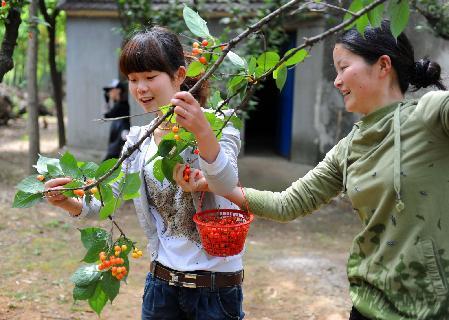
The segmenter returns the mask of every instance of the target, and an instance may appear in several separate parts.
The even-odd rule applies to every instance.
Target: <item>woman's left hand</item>
[[[176,115],[176,119],[177,123],[191,132],[197,137],[203,136],[208,134],[211,129],[209,124],[205,117],[198,101],[193,97],[191,93],[185,91],[181,91],[176,93],[172,99],[171,102],[175,107],[174,111]]]
[[[210,192],[207,181],[203,175],[201,170],[195,169],[190,172],[189,179],[185,180],[184,177],[184,172],[186,165],[177,163],[174,168],[173,173],[173,178],[180,187],[186,192]]]

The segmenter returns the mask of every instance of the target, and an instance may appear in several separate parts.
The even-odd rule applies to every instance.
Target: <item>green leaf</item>
[[[307,57],[308,57],[309,52],[305,49],[300,49],[302,50],[297,51],[293,56],[287,59],[284,63],[287,67],[289,67],[301,62]],[[294,49],[295,48],[288,50],[284,55],[284,57],[291,53]]]
[[[99,241],[90,247],[87,252],[82,261],[86,262],[87,263],[94,263],[99,260],[99,256],[100,252],[107,251],[108,247],[107,242],[105,241]]]
[[[162,183],[164,179],[164,174],[162,170],[162,159],[159,159],[155,161],[153,167],[153,174],[156,179]]]
[[[125,195],[130,194],[134,194],[138,192],[140,187],[141,183],[139,172],[134,172],[136,173],[130,173],[125,176],[124,184],[124,188],[122,190],[122,194]]]
[[[83,187],[83,183],[80,181],[76,180],[72,180],[72,181],[68,183],[63,186],[65,188],[81,188]],[[70,197],[75,197],[73,190],[69,190],[71,191],[65,191],[64,190],[63,195]]]
[[[48,173],[51,177],[55,178],[56,177],[60,177],[64,176],[64,174],[60,166],[58,165],[47,164]]]
[[[184,6],[183,13],[184,20],[187,26],[191,32],[195,35],[199,37],[207,38],[211,38],[207,25],[207,22],[200,17],[198,13],[194,11],[187,6]]]
[[[223,100],[221,97],[220,91],[216,90],[209,98],[208,105],[213,109],[217,109],[219,105]]]
[[[44,191],[45,190],[44,183],[40,181],[37,179],[37,175],[31,175],[33,176],[29,176],[24,179],[17,185],[17,189],[26,193],[39,193]]]
[[[175,149],[176,143],[174,140],[162,140],[159,144],[158,149],[158,153],[161,157],[165,157],[168,155]]]
[[[249,75],[253,75],[255,72],[257,64],[257,62],[256,58],[251,56],[249,60],[248,67],[248,73]]]
[[[109,202],[114,196],[112,189],[113,188],[109,185],[104,183],[101,183],[99,188],[99,192],[98,192],[94,195],[97,200],[103,200],[103,202]],[[101,197],[100,195],[101,192]]]
[[[265,52],[260,55],[257,60],[257,62],[258,66],[262,67],[264,73],[273,67],[279,62],[280,58],[278,54],[279,53],[268,51],[270,52]]]
[[[42,201],[43,199],[43,195],[41,194],[27,193],[22,191],[18,191],[15,196],[12,207],[15,208],[27,208],[32,206]]]
[[[99,167],[96,171],[95,174],[95,178],[98,179],[102,176],[108,171],[116,164],[117,160],[118,159],[113,158],[111,159],[105,160],[105,161],[101,163]],[[120,165],[109,177],[104,180],[104,182],[109,182],[115,179],[120,173]]]
[[[84,265],[78,268],[75,272],[70,278],[70,279],[76,286],[80,286],[82,287],[87,286],[96,281],[100,278],[101,274],[102,273],[97,270],[97,265],[95,264],[91,264],[87,265]]]
[[[403,32],[407,25],[409,18],[410,13],[409,2],[408,0],[389,0],[388,11],[390,19],[390,28],[393,35],[396,38]]]
[[[94,311],[99,315],[106,304],[108,300],[108,296],[106,294],[103,290],[101,285],[100,282],[98,282],[93,295],[88,300],[89,304]]]
[[[205,71],[205,68],[203,64],[198,61],[194,61],[189,64],[186,75],[188,77],[195,77]]]
[[[83,177],[82,173],[78,166],[77,162],[74,156],[67,151],[61,158],[60,161],[60,165],[64,174],[70,177],[77,179],[82,179]]]
[[[40,174],[44,174],[48,173],[47,165],[50,164],[55,166],[60,167],[59,163],[60,163],[59,159],[53,158],[48,158],[43,156],[39,154],[39,157],[36,165],[34,166]]]
[[[381,23],[383,19],[383,15],[385,7],[383,3],[370,10],[368,13],[367,12],[369,21],[372,27],[377,27],[381,26]]]
[[[231,51],[229,51],[227,55],[227,56],[234,65],[240,68],[246,68],[246,61],[238,55],[235,53]]]
[[[85,163],[80,167],[83,173],[86,177],[91,178],[95,177],[95,174],[99,167],[96,163],[92,162],[88,162],[86,163]]]
[[[100,280],[101,286],[103,290],[111,302],[115,299],[119,292],[120,286],[120,281],[114,277],[112,276],[111,272],[105,272],[103,275],[102,279]]]
[[[227,86],[230,93],[233,93],[239,90],[242,86],[246,84],[245,80],[247,79],[245,78],[247,77],[238,75],[231,78],[228,83]]]
[[[123,200],[129,200],[134,199],[140,197],[140,192],[135,192],[137,193],[129,194],[124,194],[123,196]]]
[[[277,74],[276,83],[277,88],[281,91],[283,87],[285,84],[287,78],[288,72],[287,74],[287,69],[285,66],[278,70]]]
[[[114,198],[108,202],[106,202],[104,203],[104,207],[101,208],[99,214],[99,218],[102,220],[106,219],[106,218],[112,214],[119,208],[121,207],[122,201],[120,198]]]
[[[243,126],[243,122],[242,121],[239,117],[235,116],[231,116],[230,118],[230,122],[232,123],[235,128],[240,130]]]
[[[106,230],[100,228],[92,227],[88,227],[90,228],[80,229],[79,230],[81,234],[81,240],[85,248],[88,249],[98,244],[99,243],[103,243],[107,241],[109,239],[110,235]]]
[[[82,287],[80,286],[75,286],[73,290],[73,296],[74,300],[86,300],[90,298],[94,294],[96,286],[98,282],[94,282],[90,284],[90,285]]]
[[[164,158],[162,159],[162,163],[161,165],[162,171],[166,179],[172,183],[176,183],[175,182],[173,179],[173,170],[176,164],[178,163],[182,163],[183,159],[179,156],[178,156],[173,159]]]

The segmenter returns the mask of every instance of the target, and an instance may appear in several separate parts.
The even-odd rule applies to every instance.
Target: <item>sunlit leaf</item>
[[[17,189],[26,193],[39,193],[44,191],[45,190],[44,183],[40,181],[37,179],[37,175],[33,175],[25,178],[17,185]]]
[[[187,26],[191,32],[195,35],[199,37],[207,38],[211,38],[207,25],[207,22],[200,17],[198,13],[194,11],[190,8],[188,6],[184,6],[183,13],[184,20]]]
[[[396,38],[404,31],[407,25],[409,18],[410,13],[409,2],[408,0],[394,0],[389,2],[388,8],[388,12],[390,19],[390,28],[393,35]]]

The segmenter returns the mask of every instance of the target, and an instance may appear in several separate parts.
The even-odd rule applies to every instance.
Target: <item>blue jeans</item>
[[[156,278],[149,272],[146,279],[143,297],[142,310],[142,320],[210,320],[243,319],[244,315],[242,306],[243,296],[241,285],[223,288],[218,288],[213,291],[209,288],[189,288],[173,286],[169,285],[166,281]]]

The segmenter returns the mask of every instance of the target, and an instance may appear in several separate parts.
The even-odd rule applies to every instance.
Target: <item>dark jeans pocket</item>
[[[219,288],[217,293],[218,303],[221,309],[225,316],[229,317],[231,319],[242,319],[244,315],[242,306],[243,296],[242,288],[239,284],[239,286],[228,287],[224,288]]]

